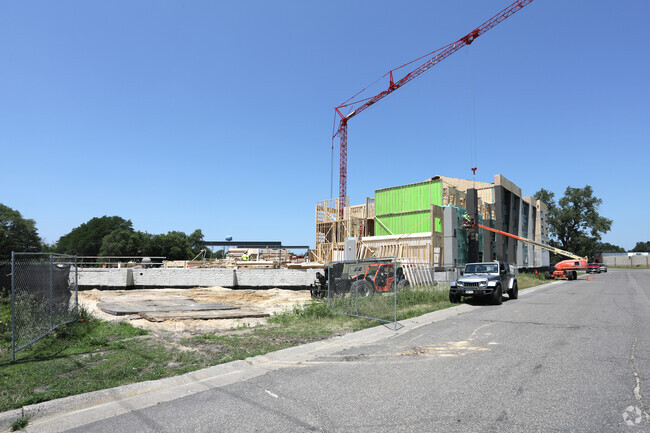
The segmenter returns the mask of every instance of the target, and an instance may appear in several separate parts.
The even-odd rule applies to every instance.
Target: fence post
[[[49,278],[50,300],[50,306],[49,310],[50,314],[50,330],[51,332],[54,328],[53,305],[53,256],[51,253],[49,256],[50,260],[49,267]]]
[[[75,254],[74,258],[74,262],[75,268],[74,266],[75,278],[75,313],[76,319],[79,319],[78,297],[78,274],[77,261],[77,257]]]
[[[356,306],[356,315],[359,316],[359,296],[358,292],[359,284],[359,280],[358,278],[354,281],[356,281],[356,284],[354,284],[355,288]],[[355,263],[355,268],[358,268],[359,264],[359,263],[357,260]]]
[[[328,309],[331,313],[331,302],[330,297],[332,282],[331,284],[332,279],[332,275],[333,265],[328,272],[326,268],[325,267],[324,272],[327,272],[327,285],[328,283],[327,292],[327,301]]]
[[[395,257],[393,263],[393,270],[394,280],[393,278],[394,286],[394,329],[396,332],[397,328],[397,280],[396,276],[397,270],[397,257]]]
[[[11,309],[12,331],[12,361],[15,361],[15,254],[12,250],[11,259]]]

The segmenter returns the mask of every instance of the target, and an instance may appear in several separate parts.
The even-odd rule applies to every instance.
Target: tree
[[[555,208],[554,193],[546,190],[543,188],[539,190],[541,191],[536,192],[533,199],[540,200],[546,204],[548,208],[549,212],[553,209]]]
[[[154,235],[151,240],[150,251],[149,255],[156,256],[164,256],[168,260],[188,260],[193,257],[189,239],[185,233],[176,231],[171,231],[165,234]]]
[[[650,241],[646,242],[637,242],[635,246],[631,251],[634,252],[650,252]]]
[[[535,194],[535,198],[545,201],[549,208],[547,220],[550,234],[555,242],[553,244],[562,249],[584,256],[594,255],[603,234],[609,231],[613,220],[600,216],[598,207],[602,204],[602,200],[593,196],[593,189],[588,185],[583,188],[577,188],[567,187],[564,195],[556,204],[553,199],[555,194],[542,189]]]
[[[212,258],[218,259],[222,259],[226,258],[226,255],[225,248],[222,248],[222,249],[215,251],[217,252],[211,252],[213,251],[209,250],[212,254]]]
[[[130,231],[126,229],[116,229],[103,238],[101,247],[98,255],[103,256],[135,256],[142,253],[144,241],[144,234],[138,231],[136,232]]]
[[[23,218],[20,212],[6,206],[0,203],[0,259],[10,259],[12,251],[21,252],[37,252],[41,250],[42,241],[37,231],[34,220]]]
[[[623,248],[619,246],[608,243],[600,243],[598,249],[600,252],[607,253],[616,253],[625,252],[627,251]]]
[[[132,224],[130,220],[125,220],[118,216],[104,216],[100,218],[95,217],[60,238],[57,243],[57,252],[65,254],[73,254],[85,256],[98,256],[102,245],[103,238],[116,230],[125,230],[133,232]]]
[[[199,254],[201,250],[205,248],[203,242],[204,236],[201,229],[198,229],[188,236],[188,239],[193,256],[193,257]]]

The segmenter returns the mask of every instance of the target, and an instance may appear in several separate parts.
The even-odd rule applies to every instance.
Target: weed
[[[29,417],[22,417],[12,423],[11,424],[11,431],[15,431],[22,430],[28,425],[29,421]]]

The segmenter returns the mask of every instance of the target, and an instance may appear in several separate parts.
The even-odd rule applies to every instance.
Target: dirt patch
[[[170,306],[176,302],[180,305],[190,300],[198,304],[216,303],[225,304],[245,310],[252,310],[270,314],[288,310],[304,304],[310,300],[310,292],[306,290],[286,290],[280,289],[258,290],[235,290],[218,287],[208,288],[102,291],[96,289],[79,292],[79,303],[96,316],[106,321],[128,321],[134,326],[152,331],[156,334],[175,340],[180,337],[208,333],[227,333],[237,327],[265,325],[268,319],[261,317],[251,317],[231,319],[197,319],[182,317],[171,317],[155,322],[143,319],[139,314],[115,315],[106,313],[98,307],[98,303],[126,303],[147,300],[155,300]]]

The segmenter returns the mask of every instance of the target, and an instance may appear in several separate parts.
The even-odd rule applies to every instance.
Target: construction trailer
[[[521,189],[498,173],[491,183],[441,176],[436,176],[422,182],[376,190],[374,198],[367,198],[365,204],[340,208],[340,199],[332,199],[319,202],[316,207],[316,236],[314,259],[325,262],[358,258],[391,257],[429,263],[437,267],[459,267],[468,262],[497,260],[525,267],[546,266],[550,264],[548,251],[507,237],[497,237],[488,230],[463,228],[463,219],[472,209],[479,224],[534,240],[543,244],[548,243],[548,231],[546,221],[547,208],[545,204],[528,196],[522,197]]]

